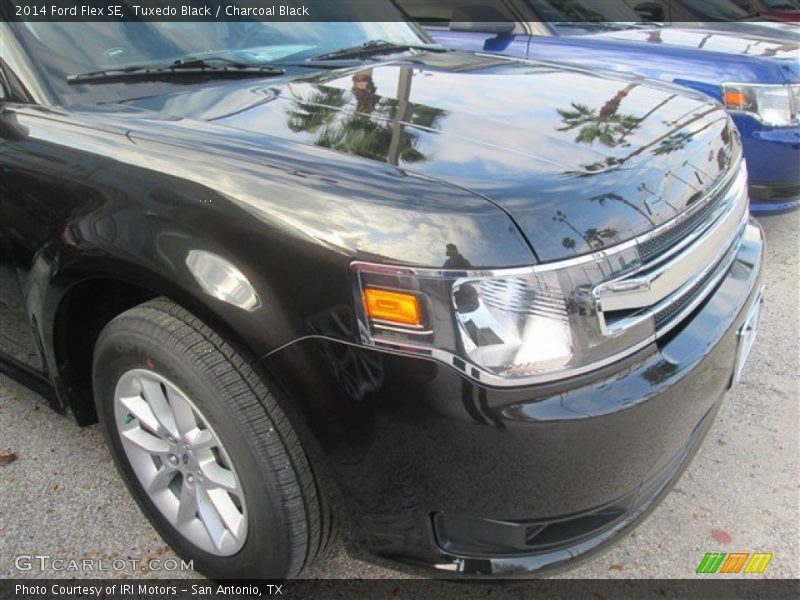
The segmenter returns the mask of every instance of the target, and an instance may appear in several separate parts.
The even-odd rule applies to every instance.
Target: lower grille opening
[[[536,550],[549,548],[566,544],[577,541],[590,534],[604,529],[624,516],[630,507],[628,502],[603,508],[594,513],[563,521],[542,525],[535,525],[528,528],[529,533],[528,542],[529,548]]]

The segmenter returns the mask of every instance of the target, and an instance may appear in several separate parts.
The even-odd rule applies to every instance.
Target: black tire
[[[328,538],[329,522],[324,523],[322,502],[310,464],[298,437],[270,390],[265,379],[223,339],[191,313],[166,299],[158,298],[127,311],[113,319],[102,331],[95,346],[93,369],[94,394],[98,415],[117,466],[138,504],[160,534],[182,559],[192,560],[195,569],[213,579],[236,578],[284,579],[298,576],[315,558]],[[208,553],[189,541],[162,515],[140,483],[124,451],[114,416],[114,390],[122,374],[133,369],[148,369],[178,385],[189,396],[222,442],[239,476],[248,512],[248,533],[243,546],[235,555],[221,557]]]

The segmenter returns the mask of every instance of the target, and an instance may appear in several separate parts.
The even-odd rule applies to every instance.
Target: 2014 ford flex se
[[[41,390],[55,408],[86,424],[99,420],[122,477],[145,514],[174,549],[209,577],[285,577],[298,576],[324,548],[335,525],[350,546],[374,557],[467,574],[517,574],[562,565],[617,538],[647,514],[681,473],[743,366],[754,336],[761,296],[762,233],[748,217],[747,181],[738,133],[723,109],[705,97],[667,85],[436,47],[417,27],[403,23],[41,23],[2,23],[2,100],[0,115],[0,221],[2,368]],[[597,120],[620,101],[628,121]]]

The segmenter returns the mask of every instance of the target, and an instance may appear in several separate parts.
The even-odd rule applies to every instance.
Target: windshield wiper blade
[[[233,60],[222,58],[204,59],[191,58],[178,60],[168,64],[138,65],[96,71],[66,76],[68,84],[80,84],[101,83],[141,79],[154,79],[193,76],[232,77],[264,77],[277,76],[285,74],[285,69],[255,64],[243,63]]]
[[[360,45],[341,49],[315,56],[310,59],[312,61],[322,61],[336,59],[355,58],[377,54],[397,52],[402,52],[410,50],[417,50],[433,52],[446,52],[445,48],[439,45],[433,44],[398,44],[382,40],[373,40]]]

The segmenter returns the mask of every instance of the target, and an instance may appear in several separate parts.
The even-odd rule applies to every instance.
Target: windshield
[[[688,9],[701,21],[733,21],[746,19],[754,15],[753,13],[742,9],[730,0],[682,0],[678,3],[683,5]]]
[[[532,4],[543,20],[552,21],[593,22],[627,22],[640,20],[635,12],[622,0],[530,0]]]
[[[287,22],[283,23],[250,21],[246,22],[79,22],[25,22],[15,24],[21,40],[40,67],[45,77],[64,103],[118,100],[143,96],[142,86],[150,86],[149,91],[176,86],[176,82],[133,81],[96,86],[66,84],[68,75],[139,65],[163,64],[191,56],[199,57],[221,55],[240,62],[259,65],[301,60],[329,52],[377,40],[403,45],[425,44],[431,41],[415,27],[404,22]],[[346,3],[336,3],[339,8]]]
[[[639,26],[638,22],[642,20],[623,0],[531,0],[531,3],[541,20],[549,22],[557,33],[575,34],[578,29],[586,32],[613,29],[624,29]]]

